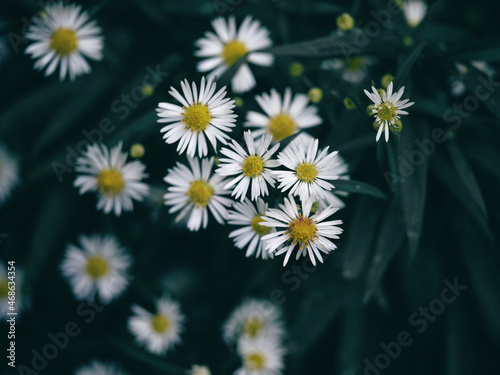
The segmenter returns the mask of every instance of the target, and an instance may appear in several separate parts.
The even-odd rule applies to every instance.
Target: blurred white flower
[[[33,22],[24,37],[34,42],[27,47],[26,51],[32,58],[37,59],[34,66],[35,70],[43,70],[46,66],[45,76],[51,75],[59,65],[60,69],[59,77],[62,81],[68,73],[71,80],[81,75],[90,73],[91,68],[85,58],[96,60],[102,60],[103,38],[101,34],[101,28],[97,26],[96,21],[89,21],[89,14],[85,11],[81,12],[81,7],[73,4],[67,5],[60,2],[47,6],[42,12],[33,18]]]
[[[103,363],[99,361],[93,360],[90,364],[80,367],[75,373],[75,375],[126,375],[126,373],[122,371],[116,365],[112,364]]]
[[[234,140],[229,144],[229,148],[222,148],[220,152],[228,158],[220,158],[220,163],[216,173],[222,176],[237,176],[227,183],[224,188],[233,190],[231,195],[242,201],[245,199],[248,189],[251,185],[251,200],[255,200],[257,197],[269,195],[267,184],[274,188],[275,182],[275,178],[271,169],[280,165],[277,160],[271,160],[272,155],[278,150],[279,143],[269,149],[272,139],[271,135],[264,135],[255,142],[251,131],[246,131],[244,135],[246,150],[239,143]]]
[[[211,375],[211,373],[208,367],[207,366],[193,365],[190,370],[187,371],[187,375]]]
[[[232,225],[243,225],[243,227],[233,231],[228,236],[233,239],[236,247],[243,249],[248,245],[245,256],[248,257],[255,254],[256,258],[261,257],[263,259],[272,258],[274,254],[270,254],[266,251],[263,251],[263,243],[260,239],[265,235],[271,233],[271,228],[261,226],[262,217],[268,209],[268,205],[261,198],[257,198],[255,204],[246,199],[242,202],[235,203],[232,209],[228,213],[228,223]]]
[[[271,252],[276,252],[276,255],[286,254],[283,265],[286,265],[293,250],[298,246],[296,258],[308,255],[313,265],[316,265],[316,257],[320,262],[324,262],[320,252],[327,254],[332,250],[336,250],[336,245],[328,239],[338,239],[343,230],[338,225],[343,224],[341,220],[328,221],[322,222],[336,212],[339,209],[331,206],[322,211],[318,211],[311,216],[311,209],[314,199],[311,198],[306,201],[301,201],[300,212],[292,195],[287,198],[285,198],[284,203],[279,205],[280,209],[269,209],[260,225],[276,228],[277,232],[264,236],[265,250]]]
[[[168,193],[164,194],[164,204],[171,206],[168,213],[174,213],[180,210],[181,211],[177,217],[176,222],[180,221],[187,217],[187,226],[190,231],[197,231],[201,227],[206,228],[208,223],[208,208],[216,220],[222,225],[227,216],[227,207],[231,206],[234,201],[222,196],[230,193],[224,189],[225,181],[217,174],[211,174],[212,167],[214,158],[207,159],[201,159],[201,169],[199,159],[195,158],[188,158],[190,169],[185,165],[178,162],[176,166],[168,170],[168,174],[164,179],[167,183],[171,185],[168,189]]]
[[[323,61],[320,66],[322,70],[331,70],[340,72],[342,80],[351,83],[355,84],[359,83],[367,77],[369,65],[370,66],[374,64],[374,58],[369,57],[353,56],[348,61],[341,59],[336,58]]]
[[[255,127],[260,128],[252,133],[254,137],[258,137],[269,132],[275,142],[279,142],[284,139],[304,129],[316,126],[321,124],[322,120],[317,114],[317,109],[314,105],[309,105],[309,98],[303,94],[297,94],[292,98],[292,93],[290,88],[286,88],[283,99],[280,94],[273,88],[270,94],[264,93],[260,96],[258,94],[255,98],[259,105],[266,114],[253,111],[248,111],[245,124],[246,127]]]
[[[109,303],[124,292],[129,283],[127,272],[132,262],[131,258],[119,244],[115,238],[109,235],[105,236],[96,235],[88,236],[81,235],[79,239],[81,248],[69,243],[67,247],[64,259],[61,264],[61,269],[62,273],[68,280],[75,296],[79,300],[85,300],[92,301],[97,295],[103,303]]]
[[[116,216],[120,216],[122,211],[133,211],[133,200],[142,201],[149,191],[148,185],[140,181],[148,176],[144,171],[146,167],[139,161],[134,161],[126,163],[127,153],[122,152],[122,142],[121,142],[109,152],[107,147],[102,144],[98,145],[96,144],[89,146],[83,156],[77,159],[77,164],[76,171],[81,173],[74,182],[74,186],[79,189],[80,195],[90,191],[96,191],[99,197],[97,205],[97,209],[102,209],[105,213],[109,213],[113,208]]]
[[[164,354],[171,348],[181,342],[180,334],[183,330],[184,317],[177,302],[165,297],[163,297],[156,302],[156,311],[152,313],[137,305],[133,305],[132,308],[134,315],[129,318],[128,323],[129,330],[133,333],[137,341],[141,346],[145,346],[149,352],[160,354]]]
[[[232,344],[236,342],[241,338],[257,339],[262,337],[265,341],[280,342],[283,336],[284,332],[282,327],[281,314],[280,310],[270,301],[255,299],[250,299],[245,301],[233,311],[226,322],[223,327],[223,337],[227,344]]]
[[[235,18],[232,16],[227,20],[221,17],[215,19],[211,22],[216,34],[212,32],[206,32],[204,37],[196,41],[196,46],[200,49],[194,53],[196,56],[206,58],[198,63],[197,68],[198,72],[204,72],[211,71],[209,77],[220,78],[222,74],[234,65],[241,59],[245,59],[236,72],[231,81],[233,91],[236,93],[243,93],[252,89],[257,84],[248,64],[249,63],[262,66],[272,66],[274,59],[273,54],[257,51],[271,47],[272,43],[269,37],[269,32],[266,28],[262,27],[259,21],[253,20],[250,15],[245,18],[237,31]]]
[[[418,26],[423,19],[427,13],[427,5],[425,1],[419,0],[406,0],[403,4],[403,11],[407,21],[410,26],[414,28]]]
[[[0,206],[8,199],[13,189],[17,184],[19,180],[19,174],[18,163],[16,159],[10,155],[4,147],[0,144]]]
[[[285,352],[280,343],[268,340],[264,337],[262,337],[255,339],[241,338],[238,343],[238,353],[242,359],[243,365],[233,374],[238,375],[277,375],[281,374],[284,366],[283,357]]]

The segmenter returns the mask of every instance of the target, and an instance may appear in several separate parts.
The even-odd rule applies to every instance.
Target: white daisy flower
[[[245,59],[236,72],[232,79],[232,88],[235,93],[243,93],[252,89],[256,84],[255,79],[249,67],[248,63],[263,66],[272,66],[274,59],[273,54],[258,51],[272,46],[272,42],[269,37],[269,32],[266,28],[262,27],[259,21],[253,20],[251,16],[247,16],[243,21],[238,31],[235,19],[232,15],[227,21],[221,17],[215,19],[211,22],[216,34],[212,32],[206,32],[204,37],[196,41],[196,46],[200,49],[194,53],[196,56],[206,58],[198,63],[197,68],[198,72],[204,72],[211,71],[209,77],[220,78],[222,74],[241,59]]]
[[[282,327],[281,314],[280,310],[270,301],[255,299],[251,299],[244,302],[233,311],[226,322],[223,326],[223,337],[227,344],[232,344],[241,338],[246,338],[255,339],[262,337],[269,341],[281,341],[284,332]]]
[[[129,318],[128,323],[128,327],[135,337],[139,345],[146,347],[148,351],[158,354],[164,354],[175,345],[181,342],[180,334],[183,330],[184,317],[180,310],[179,304],[171,299],[165,297],[158,300],[156,304],[156,313],[151,313],[136,304],[131,307],[134,315]]]
[[[267,184],[274,188],[275,180],[271,169],[280,165],[277,160],[269,160],[279,147],[279,143],[270,149],[269,148],[273,138],[269,135],[264,135],[255,142],[251,131],[246,131],[244,135],[247,151],[237,142],[234,139],[229,145],[230,148],[223,148],[219,151],[228,158],[219,159],[220,164],[216,172],[222,176],[231,176],[238,175],[234,179],[227,183],[223,188],[228,189],[234,188],[231,195],[238,199],[244,200],[246,196],[249,186],[251,185],[251,200],[255,200],[257,197],[269,195]]]
[[[286,254],[283,265],[286,265],[293,250],[298,246],[296,258],[308,255],[313,265],[316,265],[316,257],[320,262],[324,262],[320,252],[327,254],[332,250],[336,249],[336,245],[328,239],[339,239],[338,235],[344,231],[336,225],[343,224],[341,220],[323,222],[323,220],[329,217],[339,209],[331,206],[322,211],[318,211],[314,214],[310,215],[313,199],[311,198],[306,201],[301,201],[301,213],[292,195],[287,198],[285,198],[284,203],[279,205],[280,209],[270,209],[263,218],[261,225],[276,228],[284,228],[274,233],[264,236],[265,250],[272,252],[276,251],[276,255]]]
[[[18,315],[26,306],[26,299],[24,293],[24,273],[22,268],[20,268],[15,262],[15,275],[11,274],[8,274],[7,266],[3,267],[0,267],[0,314],[5,317],[8,312],[16,312]],[[1,264],[8,264],[3,260]],[[9,296],[14,296],[12,301]]]
[[[68,280],[73,290],[75,297],[79,300],[93,300],[97,295],[103,303],[108,303],[123,293],[128,285],[128,279],[127,272],[132,262],[130,257],[119,244],[114,237],[97,235],[87,236],[82,235],[79,239],[81,248],[69,243],[67,247],[65,257],[61,264],[62,273]]]
[[[99,197],[97,205],[97,209],[102,209],[106,214],[113,210],[116,216],[120,216],[122,211],[133,211],[133,200],[142,201],[149,191],[148,185],[140,181],[148,176],[144,171],[146,167],[139,161],[134,161],[126,163],[128,153],[122,152],[122,141],[120,143],[109,151],[105,145],[101,144],[99,145],[95,144],[88,147],[84,155],[77,159],[77,164],[76,171],[82,173],[74,182],[74,186],[80,189],[78,193],[83,194],[90,191],[96,191]]]
[[[336,58],[323,61],[320,66],[322,70],[331,70],[339,72],[343,81],[355,84],[359,83],[365,79],[368,73],[369,67],[376,61],[370,57],[353,56],[347,60],[341,59]]]
[[[401,110],[411,106],[415,103],[408,100],[410,99],[400,100],[404,92],[405,87],[404,86],[397,92],[393,94],[393,81],[387,86],[387,92],[383,91],[382,97],[375,87],[372,86],[372,93],[368,92],[365,88],[364,92],[374,103],[372,113],[375,117],[376,121],[380,126],[377,133],[376,142],[380,139],[382,132],[385,128],[385,139],[387,143],[389,139],[389,127],[394,125],[395,121],[399,119],[401,115],[406,115],[408,112]]]
[[[233,131],[229,128],[234,127],[237,115],[233,114],[234,101],[226,97],[226,90],[225,86],[215,93],[216,85],[210,78],[205,84],[205,78],[202,76],[199,92],[195,83],[190,86],[187,80],[181,82],[183,97],[175,88],[171,87],[169,93],[183,105],[181,106],[162,102],[158,104],[157,113],[160,118],[156,121],[160,123],[171,123],[162,128],[160,132],[165,133],[163,137],[168,145],[179,141],[177,150],[181,155],[186,149],[187,155],[194,157],[198,148],[199,158],[208,154],[207,138],[216,152],[218,140],[225,145],[230,137],[225,133]]]
[[[238,341],[238,353],[241,357],[243,364],[234,374],[237,375],[277,375],[281,374],[284,367],[283,358],[285,351],[278,342],[267,340],[264,336],[256,339],[243,338]]]
[[[13,189],[17,184],[19,180],[19,173],[18,164],[17,160],[12,157],[2,145],[0,145],[0,205],[8,199]]]
[[[403,11],[407,21],[410,26],[414,28],[418,26],[425,16],[427,12],[427,5],[425,1],[419,0],[406,0],[403,4]]]
[[[317,108],[312,105],[308,106],[309,98],[303,94],[297,94],[292,98],[292,93],[290,88],[286,88],[283,99],[280,94],[274,89],[271,90],[271,94],[263,93],[262,96],[256,96],[255,98],[259,105],[265,113],[265,115],[254,111],[249,111],[244,125],[247,127],[258,127],[259,129],[253,132],[254,137],[258,137],[264,134],[269,133],[273,138],[274,142],[279,142],[303,129],[309,128],[320,124],[322,120],[317,114]]]
[[[252,256],[254,253],[257,258],[261,256],[263,260],[274,256],[263,250],[263,243],[261,237],[270,233],[272,228],[261,226],[262,217],[268,209],[268,205],[261,198],[257,198],[255,205],[247,199],[242,202],[235,203],[232,210],[228,211],[228,223],[232,225],[243,225],[242,228],[232,231],[228,236],[233,239],[236,247],[243,249],[248,245],[246,253],[246,257]]]
[[[164,179],[167,183],[171,185],[168,189],[168,193],[164,194],[164,204],[171,206],[168,213],[173,213],[181,210],[176,219],[176,223],[187,217],[187,226],[190,231],[197,231],[201,226],[206,229],[208,222],[208,208],[216,220],[222,225],[227,216],[227,207],[231,206],[233,202],[229,199],[222,196],[230,193],[222,187],[226,184],[219,175],[215,174],[210,175],[214,159],[213,158],[207,159],[201,159],[201,169],[198,158],[188,158],[190,168],[178,162],[176,166],[169,170],[167,175]]]
[[[93,360],[90,364],[80,367],[75,373],[75,375],[126,375],[126,373],[122,371],[116,365],[107,363],[103,363],[99,361]]]
[[[187,371],[187,375],[211,375],[210,369],[207,366],[193,365],[190,370]]]
[[[45,76],[51,75],[59,65],[60,69],[59,77],[62,81],[68,73],[71,80],[81,75],[90,73],[91,68],[85,58],[96,60],[102,60],[103,38],[101,34],[101,28],[97,26],[96,21],[89,21],[89,14],[85,11],[81,12],[81,7],[73,4],[67,5],[60,2],[47,6],[38,16],[34,17],[33,21],[24,37],[35,42],[26,48],[26,53],[30,54],[32,58],[37,59],[34,66],[35,70],[43,70],[46,66]]]
[[[281,164],[289,170],[278,170],[274,172],[280,184],[278,188],[284,192],[290,189],[290,194],[299,195],[303,201],[310,197],[316,199],[325,197],[325,191],[330,191],[335,187],[326,180],[338,180],[340,173],[344,171],[336,168],[340,165],[337,151],[328,153],[329,147],[318,153],[318,139],[306,139],[302,141],[293,141],[278,155],[278,159]]]

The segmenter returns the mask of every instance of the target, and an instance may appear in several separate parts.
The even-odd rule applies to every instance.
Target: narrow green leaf
[[[417,60],[420,56],[426,45],[426,42],[423,42],[413,49],[412,51],[401,64],[398,69],[396,76],[394,78],[394,82],[396,86],[394,90],[398,89],[405,84],[406,79],[412,67]]]
[[[352,193],[358,193],[363,194],[370,195],[377,198],[383,199],[387,199],[387,196],[381,191],[377,188],[369,184],[363,182],[352,180],[348,180],[340,179],[334,181],[333,184],[337,190]]]

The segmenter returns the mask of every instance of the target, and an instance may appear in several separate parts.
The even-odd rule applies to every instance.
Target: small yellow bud
[[[398,121],[397,119],[393,125],[389,125],[389,130],[395,133],[398,133],[402,131],[403,127],[402,121],[398,119]]]
[[[343,100],[344,105],[347,110],[352,110],[356,108],[356,106],[354,102],[353,102],[351,98],[347,97],[346,96]]]
[[[377,132],[380,127],[382,125],[376,121],[374,121],[373,123],[373,127]]]
[[[308,96],[311,102],[316,103],[320,102],[322,100],[323,94],[323,90],[317,87],[313,87],[315,88],[311,88],[308,93]]]
[[[383,76],[381,80],[381,84],[384,89],[386,89],[391,82],[393,81],[394,77],[392,75],[388,74],[387,74]]]
[[[146,84],[142,86],[141,91],[144,97],[148,97],[152,95],[154,91],[154,87],[153,86],[149,84]]]
[[[240,97],[234,97],[234,101],[236,106],[238,107],[242,107],[244,103],[242,98]]]
[[[375,106],[376,105],[372,104],[368,106],[367,107],[367,111],[368,115],[372,116],[374,115],[373,111],[375,107]]]
[[[317,209],[318,211],[319,205],[317,201],[314,201],[312,205],[310,213],[312,214],[316,213]]]
[[[343,13],[338,17],[336,21],[338,29],[345,31],[351,30],[354,26],[355,22],[352,16],[348,13]]]
[[[410,36],[406,36],[403,40],[404,45],[408,47],[412,46],[413,44],[413,38]]]
[[[304,70],[304,66],[300,63],[299,62],[295,62],[291,64],[289,70],[290,75],[295,77],[299,77],[303,74]]]
[[[143,157],[145,153],[145,149],[143,145],[139,143],[136,143],[132,145],[130,149],[130,153],[131,157],[135,158],[139,158]]]

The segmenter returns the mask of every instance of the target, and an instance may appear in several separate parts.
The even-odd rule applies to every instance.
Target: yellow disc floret
[[[261,330],[264,326],[264,324],[262,320],[256,317],[249,317],[244,323],[242,329],[242,333],[249,336],[253,338],[257,337],[257,336]]]
[[[294,134],[296,128],[296,124],[289,114],[279,114],[274,116],[270,119],[269,126],[269,131],[273,138],[274,142],[279,142],[293,134]]]
[[[397,115],[397,110],[395,106],[392,103],[388,102],[384,102],[379,105],[377,109],[377,118],[384,122],[392,122],[396,119]]]
[[[97,187],[100,194],[111,195],[117,195],[123,190],[125,183],[121,172],[112,168],[101,170],[97,175]]]
[[[182,107],[186,110],[181,114],[183,117],[181,121],[185,124],[185,129],[190,129],[192,133],[195,130],[198,134],[203,131],[208,127],[209,123],[213,118],[210,113],[207,106],[200,103],[197,104],[193,103],[193,105],[189,107]]]
[[[231,67],[233,65],[244,56],[248,53],[248,51],[244,43],[240,41],[236,40],[230,40],[225,46],[222,52],[222,56],[227,65]]]
[[[92,256],[87,259],[87,261],[86,270],[87,274],[91,276],[92,278],[97,279],[107,274],[109,270],[108,262],[106,260],[100,256]]]
[[[254,232],[258,234],[259,236],[263,236],[269,234],[271,230],[271,228],[269,227],[260,225],[263,221],[261,215],[256,215],[251,221],[251,226]]]
[[[52,33],[50,40],[50,46],[53,51],[57,54],[64,56],[70,55],[73,51],[77,49],[78,45],[78,39],[76,34],[74,30],[66,28],[59,28]]]
[[[252,352],[245,356],[244,360],[244,364],[246,368],[251,370],[252,371],[259,371],[263,369],[266,363],[265,358],[263,354],[259,352]]]
[[[263,159],[259,156],[253,155],[249,155],[245,160],[242,167],[243,173],[246,176],[253,178],[260,176],[264,170],[264,163]]]
[[[315,222],[310,218],[305,218],[300,216],[288,225],[290,226],[287,231],[290,241],[294,244],[298,244],[301,249],[309,242],[313,242],[316,236],[317,232],[317,228]]]
[[[211,185],[207,182],[199,180],[197,180],[190,183],[190,187],[187,193],[188,198],[189,197],[190,201],[194,203],[198,207],[206,207],[210,201],[213,195],[214,191]]]
[[[318,174],[318,171],[315,165],[310,163],[305,162],[300,164],[299,164],[296,169],[296,174],[297,178],[299,181],[309,183],[314,182]]]
[[[166,332],[169,328],[170,326],[170,322],[167,317],[161,314],[157,314],[152,317],[151,322],[151,326],[154,332],[161,334]]]

